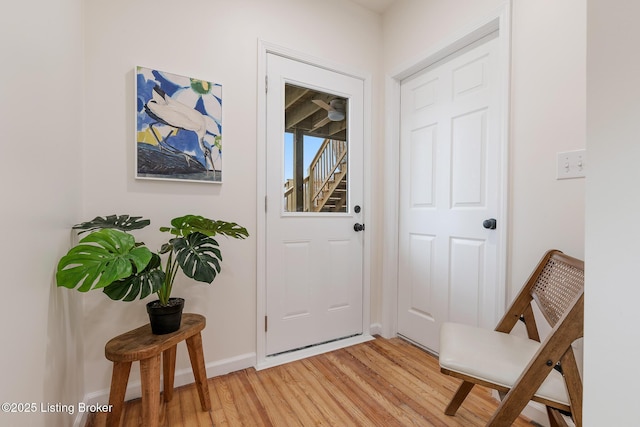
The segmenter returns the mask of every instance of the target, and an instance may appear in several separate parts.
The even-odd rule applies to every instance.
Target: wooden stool
[[[163,335],[153,335],[149,324],[130,331],[111,339],[105,346],[105,355],[107,359],[114,362],[109,401],[113,409],[107,416],[107,427],[119,426],[126,389],[132,362],[140,361],[142,397],[142,420],[144,426],[157,426],[159,421],[160,367],[160,354],[163,353],[164,402],[169,402],[173,396],[173,391],[177,344],[185,339],[203,411],[211,411],[211,405],[203,355],[201,332],[205,326],[205,319],[202,315],[185,313],[182,317],[181,327],[178,331]]]

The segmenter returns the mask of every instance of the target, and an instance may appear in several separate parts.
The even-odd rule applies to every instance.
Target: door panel
[[[452,162],[451,179],[452,207],[456,208],[463,207],[480,207],[485,205],[486,181],[485,177],[486,169],[485,163],[486,159],[485,149],[486,141],[486,108],[454,118],[452,122]]]
[[[484,251],[485,241],[469,239],[453,238],[451,242],[450,277],[450,307],[449,320],[474,325],[478,325],[481,321],[478,306],[482,299],[481,290],[483,279],[482,275],[485,262]]]
[[[266,354],[273,355],[362,333],[363,317],[363,232],[354,231],[354,223],[363,221],[364,211],[355,212],[355,205],[363,206],[363,109],[364,86],[361,80],[269,53],[267,59],[268,87],[267,98],[267,162],[266,263],[267,267],[266,290],[267,317]],[[325,178],[320,178],[296,163],[294,177],[286,179],[284,157],[295,163],[302,161],[304,155],[299,151],[291,156],[286,153],[285,131],[294,134],[294,150],[304,150],[313,145],[303,141],[302,134],[321,134],[322,126],[337,126],[339,122],[331,122],[317,112],[313,113],[315,100],[327,105],[337,98],[346,105],[346,130],[335,132],[331,143],[316,145],[314,160],[318,160]],[[309,190],[314,194],[333,194],[337,208],[330,212],[314,211]],[[295,118],[288,106],[309,96],[308,90],[314,94],[295,114],[309,114],[308,119]],[[288,193],[297,192],[293,202],[287,200]],[[342,179],[343,187],[337,184]]]
[[[498,41],[496,36],[483,43],[467,49],[403,81],[401,87],[400,188],[398,333],[436,352],[439,348],[439,329],[442,322],[451,320],[493,328],[495,321],[498,294],[497,271],[498,235],[503,230],[487,230],[481,225],[486,218],[498,218],[501,161],[499,85],[497,81]]]
[[[411,131],[410,148],[410,175],[411,203],[412,207],[432,207],[434,202],[435,185],[435,157],[437,126],[433,125]]]
[[[432,276],[432,272],[434,245],[435,236],[411,234],[410,239],[410,259],[411,273],[410,277],[411,289],[411,300],[412,304],[410,308],[413,312],[429,319],[433,319],[434,315],[434,308],[432,304],[433,300],[431,296],[433,283]]]
[[[285,241],[281,243],[282,254],[280,258],[287,261],[283,266],[283,288],[284,294],[281,299],[282,303],[282,315],[283,319],[293,319],[297,317],[306,316],[310,314],[310,289],[308,281],[300,281],[299,278],[305,276],[311,267],[310,250],[310,241],[288,242]]]

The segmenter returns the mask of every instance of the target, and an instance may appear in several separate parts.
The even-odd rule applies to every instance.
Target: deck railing
[[[295,188],[293,184],[293,179],[288,179],[284,185],[284,194],[285,212],[295,212],[297,211],[294,193]],[[304,200],[303,211],[308,213],[309,209],[309,199],[306,195],[310,192],[308,191],[309,183],[309,175],[303,179],[303,188]]]
[[[322,210],[338,187],[338,186],[347,173],[347,142],[338,140],[325,139],[319,149],[316,155],[310,164],[308,174],[304,179],[303,185],[304,209],[305,212],[313,211],[317,212]],[[291,212],[296,211],[293,180],[286,180],[284,187],[285,210]]]

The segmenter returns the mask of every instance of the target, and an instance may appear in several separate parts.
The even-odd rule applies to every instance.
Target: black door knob
[[[353,228],[357,232],[363,231],[365,229],[365,225],[364,224],[356,223]]]
[[[483,221],[483,227],[486,229],[492,229],[490,230],[496,229],[497,223],[496,219],[495,218],[491,218]]]

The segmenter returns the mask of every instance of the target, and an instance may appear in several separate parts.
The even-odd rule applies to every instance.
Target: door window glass
[[[283,205],[285,212],[337,212],[344,213],[348,211],[348,157],[347,126],[348,99],[302,87],[285,84],[285,112]]]

